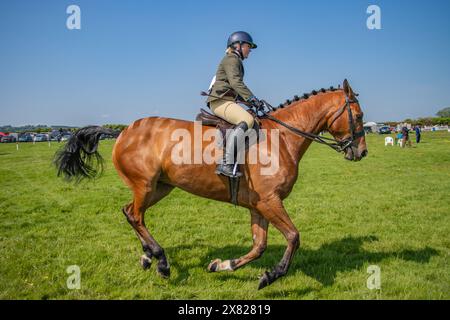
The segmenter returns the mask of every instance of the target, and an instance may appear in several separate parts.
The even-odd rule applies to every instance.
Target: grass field
[[[15,144],[0,144],[0,299],[356,299],[450,299],[450,132],[423,133],[423,143],[412,148],[384,147],[384,136],[370,135],[367,139],[370,156],[358,163],[346,162],[342,156],[323,146],[313,144],[300,164],[299,179],[285,205],[292,219],[301,233],[302,243],[287,276],[261,291],[256,291],[259,275],[279,262],[287,243],[276,229],[269,227],[268,248],[262,258],[233,273],[208,273],[205,268],[213,258],[235,258],[247,252],[251,245],[249,210],[193,196],[178,189],[147,212],[147,226],[166,251],[171,267],[172,277],[167,280],[158,277],[153,264],[151,270],[143,271],[138,262],[142,253],[140,243],[119,209],[130,200],[131,193],[118,177],[111,162],[112,141],[102,141],[100,149],[108,164],[102,179],[73,186],[56,178],[51,159],[58,147],[58,143],[22,144],[17,152]],[[69,265],[79,265],[81,272],[81,290],[71,290],[66,287]],[[369,276],[367,269],[370,265],[380,266],[381,274],[381,289],[369,290],[366,283]]]

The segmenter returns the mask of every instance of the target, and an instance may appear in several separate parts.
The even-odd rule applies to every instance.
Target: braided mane
[[[296,95],[291,99],[287,99],[284,103],[280,103],[277,108],[273,108],[276,110],[287,107],[295,102],[299,101],[306,100],[312,96],[314,96],[320,93],[333,92],[341,89],[339,84],[338,88],[334,88],[332,85],[329,89],[322,88],[319,90],[313,90],[309,93],[305,93],[301,96]]]

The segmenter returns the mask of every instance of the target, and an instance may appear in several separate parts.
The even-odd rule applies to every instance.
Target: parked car
[[[390,127],[386,126],[382,126],[384,127],[379,128],[378,133],[381,134],[390,134],[391,132]]]
[[[9,136],[5,136],[1,137],[1,142],[4,143],[9,143],[16,142],[17,140],[15,136],[7,135]]]
[[[19,136],[19,142],[32,142],[33,140],[33,136],[32,138],[31,134],[24,134]]]
[[[101,134],[99,139],[101,140],[110,139],[114,139],[114,136],[109,134]]]
[[[58,141],[59,139],[60,134],[59,131],[55,130],[53,130],[49,135],[49,140],[52,141]]]
[[[48,141],[48,136],[44,134],[37,134],[34,139],[35,142],[41,142]]]
[[[60,141],[65,141],[69,140],[72,136],[71,134],[66,134],[62,136]]]

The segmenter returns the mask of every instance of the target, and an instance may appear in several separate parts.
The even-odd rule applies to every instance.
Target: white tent
[[[377,132],[378,128],[378,127],[377,123],[373,122],[368,122],[363,125],[363,126],[366,131]]]

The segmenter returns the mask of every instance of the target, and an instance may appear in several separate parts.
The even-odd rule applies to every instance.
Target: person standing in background
[[[416,126],[415,128],[416,142],[417,144],[420,143],[421,137],[421,130],[419,126]]]
[[[402,139],[403,139],[402,143],[402,147],[404,147],[408,145],[409,147],[411,146],[411,142],[409,138],[409,129],[407,127],[403,127],[402,130]]]

